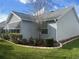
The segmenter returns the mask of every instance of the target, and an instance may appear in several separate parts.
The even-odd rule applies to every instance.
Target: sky
[[[75,6],[75,10],[76,10],[78,17],[79,15],[79,0],[5,0],[0,0],[0,22],[5,21],[10,13],[13,11],[16,11],[25,13],[32,14],[36,7],[37,8],[39,9],[43,7],[44,6],[48,12],[49,11],[56,10],[62,8],[72,6],[74,5]],[[38,7],[39,6],[41,5],[39,4],[38,3],[39,3],[39,1],[42,1],[40,2],[41,4],[42,6],[39,8]],[[37,6],[37,4],[38,4],[39,5]],[[36,3],[36,6],[35,4]]]

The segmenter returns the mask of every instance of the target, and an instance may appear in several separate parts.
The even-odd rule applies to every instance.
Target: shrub
[[[47,47],[52,47],[54,44],[54,40],[52,39],[45,39],[45,43]]]
[[[35,45],[38,46],[44,46],[44,40],[42,39],[36,39]]]
[[[15,43],[19,43],[20,41],[21,39],[22,41],[22,35],[18,33],[10,33],[9,36],[10,36],[10,40]]]
[[[26,39],[21,39],[23,40],[19,40],[19,44],[27,45],[26,44],[28,45],[28,40]]]
[[[6,33],[2,33],[1,36],[1,38],[8,40],[10,39],[9,35]]]
[[[35,42],[33,38],[31,36],[28,41],[29,41],[29,45],[35,45]]]

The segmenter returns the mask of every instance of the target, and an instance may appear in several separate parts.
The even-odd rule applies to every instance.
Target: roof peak
[[[33,15],[23,13],[14,11],[12,11],[12,14],[16,15],[16,17],[17,15],[19,19],[30,21],[34,21],[35,20]]]

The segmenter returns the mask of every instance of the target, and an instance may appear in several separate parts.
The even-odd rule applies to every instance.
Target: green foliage
[[[36,39],[35,41],[35,45],[38,46],[45,46],[44,41],[43,39]]]
[[[52,47],[54,43],[54,40],[52,39],[45,39],[45,43],[47,47]]]
[[[0,59],[79,59],[79,44],[78,46],[79,42],[79,39],[76,40],[67,44],[62,48],[58,49],[54,48],[56,49],[42,49],[34,48],[30,48],[18,46],[15,44],[13,44],[5,40],[1,40],[0,38]],[[69,47],[70,47],[70,48],[69,49]]]
[[[23,40],[19,40],[19,44],[28,45],[29,43],[27,39],[21,39]]]
[[[9,40],[10,39],[9,34],[5,33],[2,33],[0,37],[4,39]]]
[[[9,35],[16,39],[17,38],[22,39],[22,35],[19,33],[9,33]]]
[[[35,45],[35,42],[33,38],[31,36],[28,41],[30,42],[28,42],[30,46],[31,44],[32,46]]]
[[[9,36],[11,41],[15,43],[19,43],[20,40],[22,40],[22,35],[19,33],[10,33]]]

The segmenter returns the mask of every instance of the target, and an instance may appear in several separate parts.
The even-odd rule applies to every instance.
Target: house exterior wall
[[[73,37],[79,35],[79,24],[77,20],[78,20],[78,19],[75,14],[74,10],[73,9],[71,10],[65,14],[62,18],[57,21],[57,26],[56,39],[60,41],[67,39],[71,37]]]
[[[41,34],[41,39],[48,39],[49,38],[48,34]]]
[[[52,39],[56,40],[56,31],[57,27],[56,29],[56,24],[52,23],[49,23],[48,26],[48,37],[50,38],[54,38]]]
[[[13,27],[16,27],[17,25],[13,23],[16,23],[21,21],[21,19],[20,19],[14,15],[12,15],[9,21],[7,19],[8,22],[6,26],[5,25],[4,29],[17,29]]]
[[[28,39],[32,37],[33,38],[35,39],[38,38],[38,28],[36,23],[27,21],[22,21],[21,23],[21,27],[20,31],[23,36],[24,39]]]
[[[21,19],[20,19],[14,15],[13,14],[12,18],[11,18],[9,23],[13,23],[21,21]]]
[[[52,37],[55,41],[56,39],[56,32],[57,28],[56,23],[50,22],[52,23],[47,23],[47,25],[48,33],[46,34],[41,34],[41,38],[44,39],[52,39]]]

